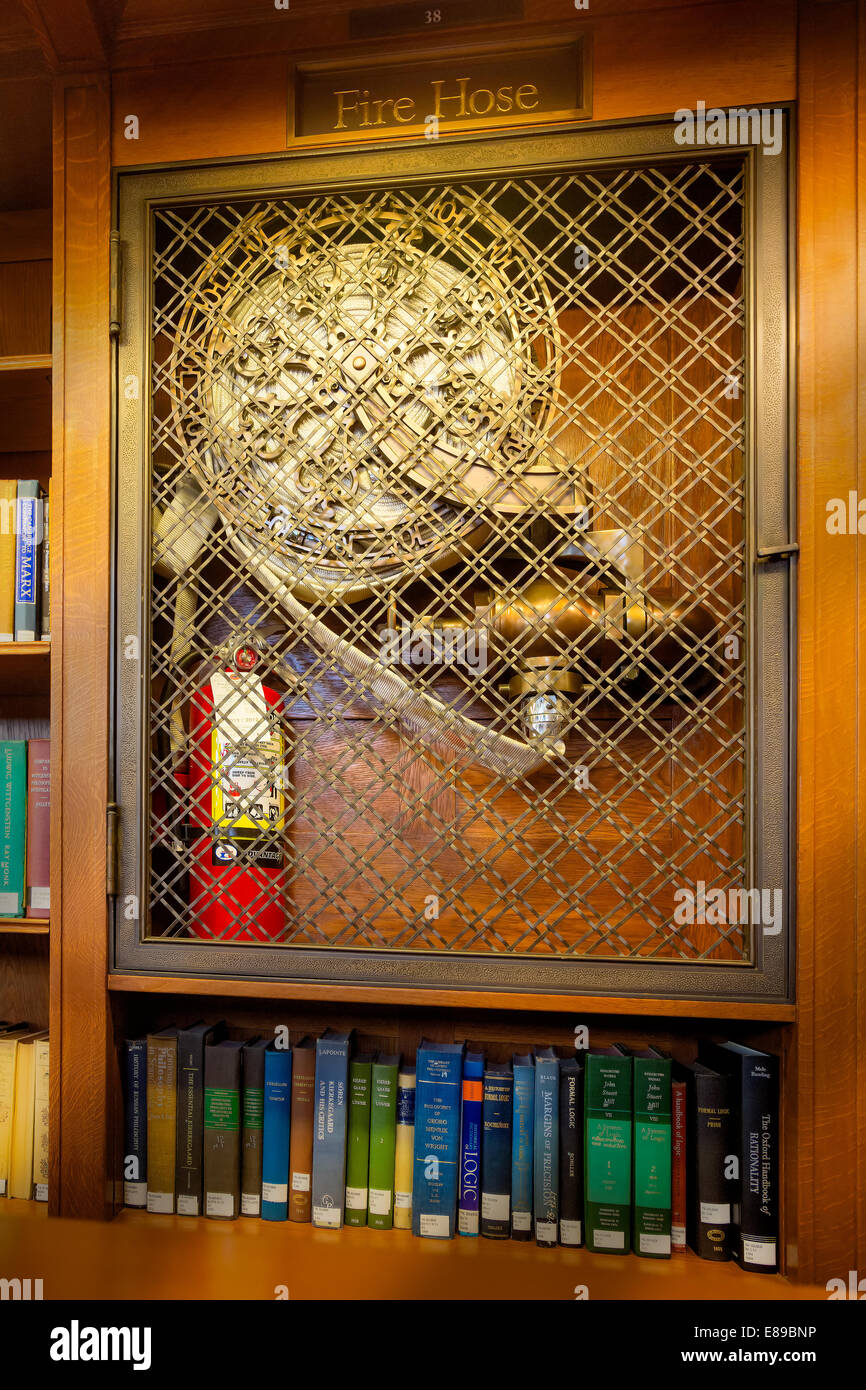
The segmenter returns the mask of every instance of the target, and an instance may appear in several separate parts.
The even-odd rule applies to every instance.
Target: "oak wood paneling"
[[[110,550],[110,419],[109,282],[110,185],[108,159],[108,86],[104,78],[58,79],[55,91],[54,387],[52,521],[52,922],[60,925],[51,935],[52,1127],[51,1210],[74,1216],[102,1216],[106,1211],[107,1136],[115,1121],[107,1099],[111,1028],[106,994],[107,946],[105,830],[108,793]]]

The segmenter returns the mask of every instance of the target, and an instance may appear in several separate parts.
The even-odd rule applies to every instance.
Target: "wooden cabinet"
[[[866,1055],[863,1048],[866,939],[863,879],[866,785],[859,770],[864,746],[862,538],[827,531],[827,502],[865,488],[866,432],[857,354],[866,321],[862,150],[866,99],[856,59],[866,40],[866,15],[852,0],[815,4],[696,3],[672,14],[650,5],[595,4],[581,16],[564,0],[527,0],[524,23],[503,27],[498,38],[518,37],[541,24],[556,32],[592,31],[594,121],[630,123],[705,101],[708,106],[790,105],[795,132],[791,160],[797,204],[792,236],[797,280],[790,308],[790,366],[795,398],[790,465],[796,476],[800,553],[792,563],[797,589],[794,755],[797,774],[795,976],[794,1002],[658,1001],[651,993],[539,994],[342,982],[328,987],[307,980],[152,976],[110,969],[105,815],[114,771],[111,763],[112,567],[117,562],[112,525],[113,369],[110,239],[113,169],[279,155],[285,150],[289,59],[299,53],[347,53],[349,4],[314,4],[255,24],[238,0],[237,23],[222,25],[189,0],[167,11],[152,0],[134,0],[105,27],[82,0],[74,5],[40,5],[47,32],[39,36],[54,74],[53,312],[52,365],[55,614],[51,662],[54,769],[51,938],[0,936],[0,1015],[10,998],[36,998],[48,985],[43,951],[49,938],[53,1058],[51,1210],[55,1216],[112,1217],[118,1206],[120,1167],[118,1042],[152,1024],[202,1016],[225,1017],[240,1031],[285,1020],[294,1031],[347,1022],[375,1046],[411,1047],[422,1032],[485,1041],[494,1049],[522,1039],[567,1044],[577,1022],[588,1022],[597,1040],[651,1041],[688,1053],[698,1035],[734,1036],[781,1053],[784,1079],[784,1259],[789,1278],[819,1284],[866,1264]],[[49,451],[35,410],[14,418],[15,450]],[[45,697],[39,670],[20,655],[22,690],[2,685],[4,701]],[[38,356],[49,349],[37,332],[24,350]],[[37,301],[45,288],[38,272],[25,278]],[[459,40],[444,34],[430,40],[430,52]],[[37,396],[44,364],[26,377]],[[695,1280],[716,1278],[690,1261]]]

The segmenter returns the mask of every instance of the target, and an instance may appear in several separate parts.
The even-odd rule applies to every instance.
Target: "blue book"
[[[147,1147],[147,1113],[146,1094],[147,1072],[147,1038],[139,1040],[126,1040],[125,1045],[126,1076],[125,1081],[125,1147],[123,1168],[124,1178],[124,1205],[131,1207],[146,1207]]]
[[[511,1174],[513,1079],[511,1062],[489,1065],[485,1070],[483,1088],[481,1233],[485,1237],[497,1239],[509,1239],[511,1220]]]
[[[462,1094],[461,1157],[458,1217],[458,1234],[466,1236],[479,1236],[481,1137],[484,1057],[482,1053],[471,1052],[465,1055],[463,1065]]]
[[[416,1060],[416,1102],[412,1231],[415,1235],[433,1238],[451,1238],[455,1234],[460,1154],[460,1119],[464,1044],[437,1043],[424,1039],[418,1048]]]
[[[37,480],[18,481],[17,494],[15,571],[15,602],[14,635],[16,641],[34,642],[40,639],[41,632],[38,614],[38,601],[41,589],[41,509],[39,484]]]
[[[559,1060],[552,1047],[535,1050],[534,1172],[533,1177],[536,1244],[540,1246],[556,1246],[558,1242],[559,1120]]]
[[[511,1193],[511,1234],[513,1239],[528,1241],[532,1239],[533,1223],[533,1174],[534,1152],[535,1073],[533,1055],[514,1054],[513,1061],[514,1088],[513,1095]]]
[[[343,1225],[345,1193],[346,1153],[348,1108],[348,1074],[351,1033],[329,1029],[317,1040],[314,1095],[313,1158],[312,1189],[312,1224],[319,1227],[338,1228]]]
[[[263,1133],[262,1138],[262,1190],[261,1215],[265,1220],[287,1221],[292,1065],[291,1049],[277,1049],[272,1043],[265,1052]]]

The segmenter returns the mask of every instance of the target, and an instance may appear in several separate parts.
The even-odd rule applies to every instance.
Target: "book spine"
[[[26,822],[27,787],[26,780],[26,744],[22,741],[6,741],[0,744],[0,758],[2,762],[2,806],[0,810],[0,917],[20,917],[24,915]]]
[[[634,1058],[633,1195],[633,1247],[636,1254],[649,1258],[669,1258],[671,1253],[671,1065],[669,1061],[658,1059]]]
[[[8,1194],[10,1198],[30,1200],[33,1190],[34,1117],[35,1081],[35,1047],[33,1042],[22,1042],[17,1049],[15,1076],[15,1088],[12,1127],[12,1146],[9,1170],[9,1185]]]
[[[26,916],[48,918],[50,911],[50,740],[34,739],[27,743],[26,876]]]
[[[154,1038],[147,1039],[147,1208],[148,1212],[169,1213],[174,1212],[175,1200],[176,1126],[177,1085],[177,1038]]]
[[[290,1049],[268,1049],[265,1056],[264,1094],[263,1103],[261,1215],[266,1220],[285,1221],[289,1213],[289,1187],[290,1139],[294,1139],[294,1055]]]
[[[14,638],[15,592],[16,514],[17,480],[0,479],[0,643],[12,642]]]
[[[372,1071],[370,1154],[369,1167],[368,1226],[380,1229],[391,1229],[393,1222],[396,1133],[397,1071],[395,1066],[374,1064]]]
[[[556,1246],[558,1238],[559,1184],[558,1118],[559,1100],[559,1060],[537,1058],[535,1070],[534,1164],[533,1178],[536,1243],[540,1246]]]
[[[243,1051],[243,1090],[241,1156],[241,1203],[240,1208],[242,1216],[259,1216],[261,1212],[263,1165],[264,1079],[265,1049],[248,1047]]]
[[[779,1101],[778,1059],[774,1056],[743,1057],[742,1066],[741,1125],[741,1188],[737,1261],[743,1268],[766,1273],[778,1271],[779,1185]]]
[[[176,1210],[178,1214],[196,1216],[201,1214],[202,1204],[203,1096],[204,1092],[203,1061],[204,1041],[200,1034],[180,1032],[178,1038],[176,1149],[176,1169],[175,1178]]]
[[[14,1104],[14,1094],[16,1059],[18,1044],[14,1038],[0,1038],[0,1196],[5,1196],[7,1192],[12,1140],[12,1116]]]
[[[586,1186],[585,1216],[587,1248],[595,1252],[628,1254],[631,1242],[632,1157],[632,1071],[630,1058],[595,1057],[589,1054],[586,1060],[585,1182]]]
[[[462,1083],[461,1151],[460,1186],[458,1213],[458,1234],[469,1237],[478,1236],[480,1227],[480,1180],[483,1092],[483,1064],[473,1062],[465,1066]]]
[[[371,1063],[354,1060],[349,1065],[349,1100],[346,1172],[345,1220],[347,1225],[363,1226],[367,1224],[371,1098]]]
[[[206,1049],[203,1119],[203,1165],[204,1213],[208,1218],[234,1220],[240,1214],[241,1089],[241,1064],[240,1051],[214,1046]]]
[[[44,497],[42,505],[43,529],[41,567],[40,631],[40,638],[44,641],[50,641],[50,557],[49,534],[49,513],[50,503],[48,497]]]
[[[49,1039],[38,1039],[34,1044],[36,1073],[35,1078],[33,1174],[34,1197],[36,1201],[47,1201],[49,1176],[49,1094],[50,1078]]]
[[[690,1178],[687,1215],[689,1244],[701,1258],[719,1262],[731,1260],[734,1246],[733,1221],[735,1214],[736,1182],[726,1174],[728,1158],[736,1144],[734,1119],[731,1106],[731,1083],[727,1075],[698,1075],[690,1079],[690,1102],[688,1120],[687,1158]]]
[[[446,1239],[453,1237],[455,1232],[459,1157],[460,1104],[462,1085],[462,1059],[459,1054],[419,1050],[418,1059],[415,1128],[413,1231],[417,1236]]]
[[[559,1241],[562,1246],[579,1247],[582,1243],[583,1190],[582,1127],[582,1092],[583,1072],[581,1067],[562,1065],[560,1074],[559,1139]]]
[[[313,1158],[315,1057],[314,1048],[297,1048],[293,1054],[291,1089],[291,1120],[289,1176],[289,1219],[296,1222],[310,1222],[312,1213],[312,1180]]]
[[[147,1204],[147,1110],[146,1091],[147,1069],[147,1045],[145,1040],[131,1040],[126,1042],[125,1128],[124,1183],[124,1204],[131,1207],[145,1208]]]
[[[394,1204],[393,1224],[396,1229],[411,1229],[413,1201],[415,1118],[416,1100],[416,1077],[414,1072],[399,1072],[397,1086],[395,1141]]]
[[[343,1225],[345,1192],[348,1066],[348,1045],[319,1039],[316,1056],[312,1191],[312,1225],[327,1228],[338,1228]]]
[[[38,611],[41,580],[40,546],[41,534],[41,511],[38,481],[24,480],[18,482],[15,569],[15,641],[32,643],[38,639],[40,629]]]
[[[672,1191],[671,1237],[672,1251],[682,1254],[686,1249],[686,1206],[687,1198],[686,1175],[686,1148],[687,1144],[686,1127],[686,1101],[687,1089],[684,1081],[673,1081],[672,1086]]]
[[[511,1172],[513,1076],[489,1072],[484,1076],[483,1089],[481,1231],[483,1237],[498,1239],[509,1238],[511,1221]]]
[[[533,1172],[535,1081],[534,1067],[515,1065],[514,1070],[512,1137],[512,1207],[511,1234],[513,1239],[529,1241],[533,1233]]]

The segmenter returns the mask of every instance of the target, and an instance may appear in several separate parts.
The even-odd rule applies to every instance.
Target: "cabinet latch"
[[[108,803],[106,817],[106,891],[109,898],[117,895],[120,815],[120,809],[116,802]]]

